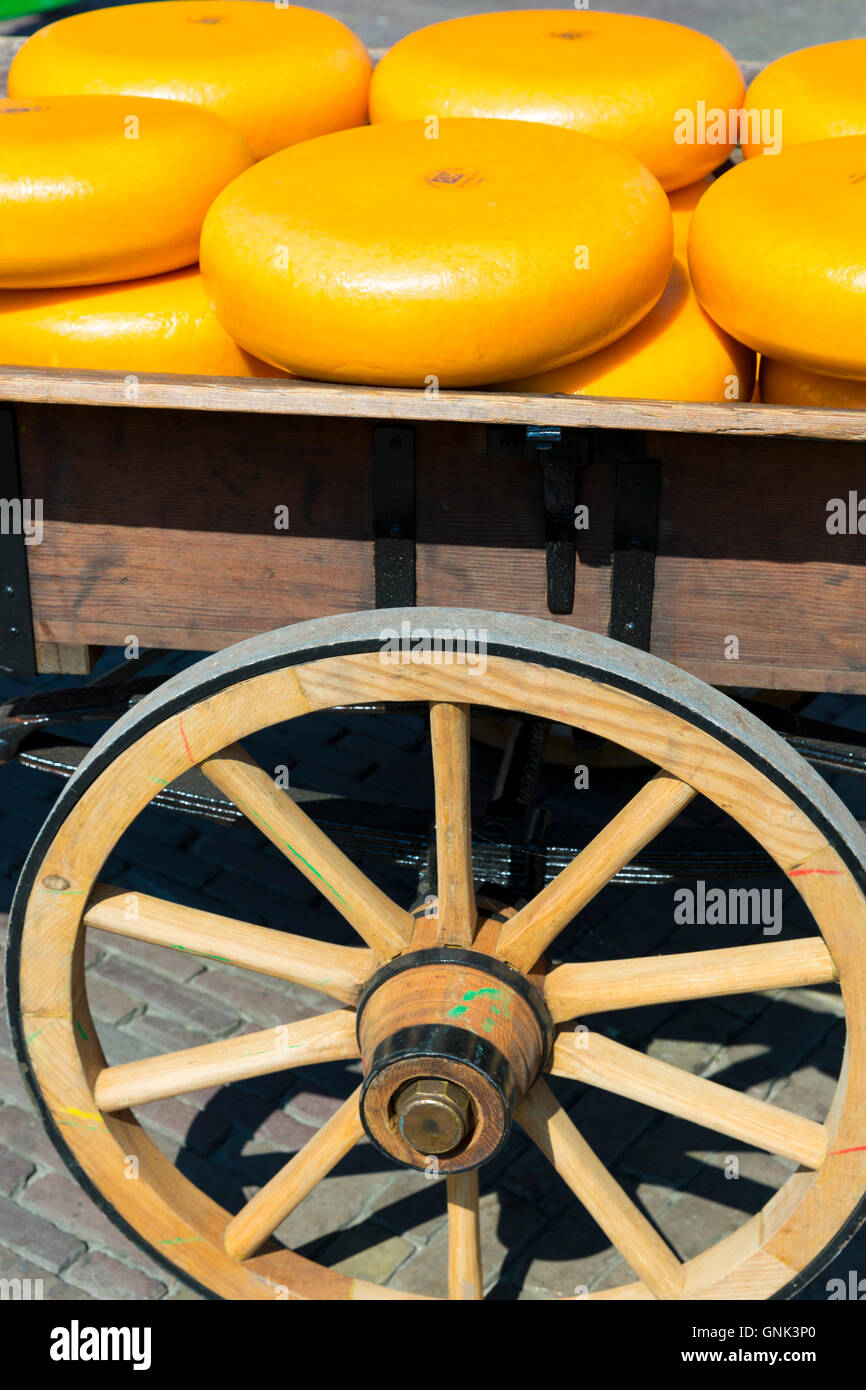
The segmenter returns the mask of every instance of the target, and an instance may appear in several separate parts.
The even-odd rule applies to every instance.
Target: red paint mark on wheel
[[[842,1149],[841,1150],[831,1151],[830,1156],[835,1156],[858,1152],[866,1152],[866,1145],[860,1145]]]
[[[839,876],[843,871],[820,869],[797,869],[788,873],[789,877],[803,876],[808,875],[815,874],[827,876]]]
[[[187,736],[183,727],[182,717],[179,717],[179,727],[185,748],[192,766],[196,765]]]

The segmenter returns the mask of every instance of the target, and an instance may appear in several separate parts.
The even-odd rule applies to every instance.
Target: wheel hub
[[[460,1172],[490,1160],[508,1136],[514,1104],[531,1087],[542,1068],[552,1040],[552,1024],[538,989],[523,975],[495,957],[459,948],[436,948],[403,955],[382,968],[369,983],[358,1007],[358,1035],[365,1076],[361,1099],[361,1117],[368,1136],[384,1153],[410,1167],[428,1168],[433,1157],[440,1172]]]

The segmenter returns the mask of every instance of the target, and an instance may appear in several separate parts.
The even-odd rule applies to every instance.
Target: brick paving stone
[[[836,1022],[833,1015],[820,1010],[801,1007],[787,1001],[780,1001],[763,1013],[739,1034],[734,1042],[721,1049],[706,1073],[716,1081],[765,1099],[781,1076],[791,1074],[809,1054],[822,1043]]]
[[[7,1196],[14,1195],[35,1170],[32,1161],[4,1148],[0,1152],[0,1193]]]
[[[342,1104],[341,1099],[306,1089],[302,1089],[290,1095],[286,1107],[288,1113],[309,1125],[317,1127],[335,1114]]]
[[[139,996],[115,986],[92,971],[87,978],[87,999],[92,1014],[97,1024],[103,1021],[113,1025],[120,1025],[144,1011],[145,1006]]]
[[[385,1167],[383,1159],[382,1186],[365,1209],[366,1217],[396,1233],[403,1234],[415,1244],[423,1246],[447,1220],[446,1184],[444,1178],[431,1178],[423,1171],[399,1167],[395,1164]]]
[[[96,1031],[108,1065],[117,1065],[142,1059],[157,1052],[172,1050],[167,1047],[156,1048],[148,1046],[134,1034],[99,1020]],[[147,1016],[139,1013],[135,1018],[142,1020]]]
[[[139,964],[113,956],[98,968],[100,976],[141,998],[150,1010],[169,1015],[200,1028],[214,1038],[226,1035],[240,1023],[237,1011],[222,1008],[190,988],[184,988]]]
[[[177,847],[188,843],[196,837],[196,828],[203,823],[180,814],[151,807],[142,812],[135,822],[136,830],[150,839]]]
[[[150,870],[169,880],[174,880],[188,887],[199,888],[214,875],[213,868],[203,859],[184,850],[150,838],[131,829],[123,835],[116,848],[116,853],[139,869]]]
[[[3,1105],[0,1109],[0,1145],[9,1149],[25,1158],[33,1159],[51,1168],[60,1168],[62,1163],[36,1114],[30,1109],[25,1110],[13,1105]]]
[[[289,930],[298,930],[291,924],[296,915],[296,905],[287,895],[272,888],[266,879],[258,880],[230,871],[224,871],[207,883],[207,898],[220,905],[211,909],[259,925],[282,924]]]
[[[24,1259],[14,1251],[0,1244],[0,1278],[9,1280],[18,1279],[30,1282],[29,1288],[30,1298],[40,1298],[45,1301],[92,1301],[92,1296],[83,1290],[77,1289],[66,1282],[64,1278],[56,1276],[40,1266]],[[23,1285],[22,1296],[28,1286]]]
[[[829,1074],[817,1065],[808,1065],[801,1068],[771,1091],[770,1100],[776,1106],[820,1123],[825,1121],[836,1090],[837,1076]]]
[[[65,1173],[51,1173],[30,1181],[19,1199],[23,1206],[60,1229],[78,1237],[89,1243],[97,1242],[137,1263],[141,1258],[139,1250],[94,1203],[73,1178]]]
[[[238,1015],[251,1020],[263,1028],[276,1027],[309,1016],[309,1011],[290,993],[290,986],[247,971],[209,966],[192,981],[191,990],[196,993],[200,991],[219,1002]]]
[[[684,1131],[689,1132],[692,1128],[667,1119],[654,1124],[626,1149],[620,1160],[620,1172],[633,1178],[649,1180],[668,1192],[685,1187],[701,1170],[703,1159],[683,1143]]]
[[[212,1110],[200,1111],[178,1098],[167,1098],[136,1108],[135,1114],[146,1130],[152,1125],[160,1129],[170,1137],[181,1142],[181,1146],[190,1148],[203,1155],[208,1154],[226,1138],[231,1128],[230,1121]]]
[[[746,1214],[739,1203],[746,1201],[747,1191],[734,1181],[726,1182],[724,1194],[720,1191],[718,1175],[712,1176],[704,1170],[686,1192],[675,1197],[672,1217],[668,1219],[664,1207],[655,1215],[658,1225],[681,1260],[690,1259],[724,1238],[743,1224]],[[642,1201],[646,1187],[642,1183],[637,1190],[638,1201]],[[718,1199],[724,1195],[725,1201]]]
[[[57,1274],[84,1252],[86,1247],[82,1241],[57,1228],[52,1222],[25,1208],[15,1201],[5,1197],[0,1197],[0,1228],[4,1244],[10,1249],[39,1266]]]
[[[132,1269],[102,1252],[90,1250],[64,1272],[64,1277],[70,1284],[83,1290],[99,1300],[140,1301],[159,1299],[166,1293],[166,1284],[138,1270]]]
[[[10,1058],[14,1056],[14,1049],[8,1019],[5,1008],[0,1009],[0,1054]]]
[[[661,1034],[653,1036],[646,1049],[647,1053],[655,1059],[697,1074],[702,1074],[711,1066],[723,1046],[739,1032],[740,1028],[730,1015],[720,1010],[712,1002],[705,1005],[687,1005],[678,1009],[676,1013],[666,1024]]]
[[[507,1198],[502,1204],[493,1193],[481,1196],[479,1203],[479,1220],[482,1263],[486,1289],[495,1286],[507,1256],[515,1264],[521,1251],[544,1227],[545,1219],[538,1211],[522,1201]],[[390,1282],[390,1286],[408,1292],[432,1297],[443,1296],[447,1288],[448,1250],[448,1228],[445,1224],[424,1249],[420,1250],[402,1265]]]
[[[518,1260],[509,1260],[504,1264],[502,1277],[506,1284],[511,1283],[526,1296],[537,1298],[580,1297],[584,1290],[588,1291],[610,1265],[615,1256],[605,1235],[590,1222],[566,1215],[547,1229],[535,1235]]]
[[[269,887],[275,892],[284,894],[292,900],[311,903],[319,899],[318,891],[294,865],[262,838],[260,843],[236,842],[232,832],[212,832],[197,839],[191,852],[213,865],[222,872],[229,872],[256,881],[266,878]]]
[[[365,1140],[356,1146],[350,1153],[305,1199],[274,1233],[282,1244],[310,1258],[318,1258],[318,1253],[330,1247],[331,1239],[348,1226],[361,1218],[367,1206],[393,1172],[393,1166]]]
[[[136,1056],[153,1055],[200,1046],[214,1041],[213,1034],[184,1026],[175,1019],[149,1011],[132,1020],[123,1031],[130,1036],[140,1040],[141,1045]]]
[[[636,1277],[635,1273],[627,1263],[620,1258],[614,1257],[608,1266],[593,1282],[590,1289],[591,1292],[602,1291],[626,1285],[635,1281]]]
[[[388,1235],[374,1226],[360,1225],[343,1232],[327,1250],[327,1262],[328,1266],[350,1277],[378,1284],[386,1283],[408,1256],[415,1254],[416,1247],[402,1237]]]
[[[113,958],[128,959],[181,983],[193,978],[205,968],[205,959],[192,954],[94,929],[88,928],[88,936],[99,949],[107,953],[106,959]]]
[[[0,1096],[5,1104],[11,1102],[25,1108],[30,1106],[30,1095],[17,1062],[10,1058],[0,1057]]]

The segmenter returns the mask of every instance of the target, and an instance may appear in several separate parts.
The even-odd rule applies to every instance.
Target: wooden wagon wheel
[[[481,1297],[477,1168],[505,1143],[512,1115],[544,1153],[633,1270],[635,1281],[594,1296],[609,1298],[763,1298],[788,1296],[818,1271],[858,1227],[866,1175],[866,896],[866,838],[820,777],[769,731],[721,695],[664,663],[599,637],[532,620],[457,610],[411,610],[321,620],[264,635],[209,658],[160,687],[106,733],[62,792],[28,859],[12,909],[10,1001],[21,1059],[54,1142],[86,1188],[126,1233],[201,1289],[226,1298],[392,1298],[404,1294],[341,1275],[267,1243],[273,1231],[364,1134],[400,1162],[422,1168],[433,1154],[447,1178],[451,1298]],[[436,794],[438,917],[416,919],[372,884],[244,751],[238,741],[271,724],[341,704],[429,701]],[[764,847],[799,890],[822,934],[811,938],[664,957],[538,967],[558,931],[700,791],[730,814]],[[468,711],[472,702],[576,725],[641,754],[659,769],[629,803],[541,894],[504,922],[479,911],[473,886],[469,823]],[[117,892],[97,886],[97,875],[118,838],[157,791],[197,764],[356,928],[364,946],[338,947],[139,896],[139,917],[129,922]],[[629,1049],[597,1033],[579,1050],[565,1021],[610,1009],[836,980],[840,983],[848,1021],[846,1058],[829,1113],[821,1125]],[[545,1069],[626,1096],[800,1163],[760,1213],[708,1250],[683,1263],[589,1147],[542,1078]],[[229,960],[236,965],[327,991],[342,1007],[320,1017],[147,1060],[107,1067],[88,1010],[82,960],[86,925]],[[281,1170],[233,1217],[183,1176],[151,1141],[132,1109],[153,1100],[298,1065],[358,1057],[364,1058],[364,1083]],[[473,632],[485,635],[484,661],[465,662],[458,649],[409,660],[383,648],[383,636],[405,622],[413,632]],[[127,1181],[129,1155],[138,1158],[138,1181]]]

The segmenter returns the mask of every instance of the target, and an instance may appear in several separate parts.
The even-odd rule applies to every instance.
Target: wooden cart
[[[478,1167],[499,1152],[514,1118],[541,1148],[633,1269],[636,1279],[601,1298],[790,1297],[838,1250],[864,1217],[865,837],[822,778],[781,736],[710,685],[862,693],[866,688],[862,619],[866,605],[856,494],[866,471],[866,419],[854,413],[403,390],[5,369],[0,376],[5,497],[43,501],[41,544],[3,535],[1,660],[7,670],[83,670],[101,645],[211,649],[216,654],[136,700],[68,780],[27,862],[13,908],[10,1001],[21,1059],[54,1142],[89,1192],[129,1234],[201,1289],[230,1298],[400,1296],[316,1265],[267,1241],[280,1222],[365,1132],[395,1161],[447,1175],[451,1297],[479,1297]],[[728,812],[801,892],[821,935],[639,960],[552,964],[556,934],[700,792]],[[436,793],[435,872],[425,908],[392,902],[238,743],[259,728],[335,707],[387,708],[429,706]],[[526,901],[478,895],[469,817],[469,708],[576,727],[644,758],[658,770],[590,844],[539,879]],[[629,1050],[599,1032],[576,1048],[573,1020],[609,1009],[838,980],[847,1011],[848,1057],[823,1125]],[[683,1263],[593,1153],[539,1076],[544,1069],[631,1097],[797,1162],[797,1170],[759,1214],[705,1253]],[[116,839],[147,804],[203,804],[208,794],[253,820],[358,931],[363,947],[332,946],[141,896],[131,921],[122,892],[97,881]],[[326,990],[338,1006],[323,1017],[140,1062],[106,1066],[87,1004],[82,951],[88,924]],[[364,1083],[294,1159],[231,1219],[160,1153],[137,1116],[147,1101],[278,1069],[361,1055]],[[40,703],[34,696],[5,707],[7,750],[26,749]],[[830,534],[828,502],[844,498],[853,532]],[[858,751],[818,746],[810,752],[823,767],[844,766]],[[123,1176],[133,1155],[140,1180]]]
[[[593,1298],[790,1298],[833,1258],[866,1217],[866,837],[816,770],[864,769],[863,744],[765,706],[767,721],[714,688],[865,693],[866,413],[365,388],[262,380],[234,381],[0,368],[0,670],[85,674],[102,646],[215,652],[166,683],[146,678],[9,701],[0,711],[0,750],[68,778],[28,858],[11,911],[8,1002],[21,1064],[53,1142],[84,1187],[129,1237],[202,1292],[230,1299],[404,1297],[308,1261],[270,1238],[283,1220],[365,1133],[392,1162],[446,1176],[450,1259],[441,1290],[457,1300],[482,1296],[478,1173],[506,1144],[513,1119],[537,1144],[633,1271],[634,1278]],[[810,936],[676,955],[557,963],[557,935],[614,878],[695,877],[689,853],[660,871],[651,845],[699,793],[726,811],[755,849],[714,863],[773,869],[797,888],[818,929]],[[574,1020],[628,1007],[838,982],[847,1018],[847,1050],[831,1109],[821,1124],[639,1053]],[[631,1098],[798,1165],[766,1205],[732,1234],[683,1262],[585,1141],[541,1076],[545,1071]],[[328,993],[332,1013],[140,1062],[107,1065],[88,1007],[83,948],[87,926],[213,958]],[[356,930],[362,946],[335,945],[122,891],[98,880],[121,833],[150,804],[253,822]],[[362,1057],[363,1084],[283,1169],[232,1216],[173,1166],[147,1134],[147,1102],[293,1067]],[[435,791],[435,835],[415,812],[310,815],[240,744],[267,726],[346,706],[380,714],[393,704],[429,712]],[[565,727],[655,768],[624,809],[581,846],[547,844],[530,794],[547,730]],[[421,906],[391,901],[356,865],[367,821],[373,836],[402,834],[421,870]],[[510,727],[494,802],[470,823],[470,711],[476,733]],[[91,752],[37,735],[56,721],[121,714]]]

